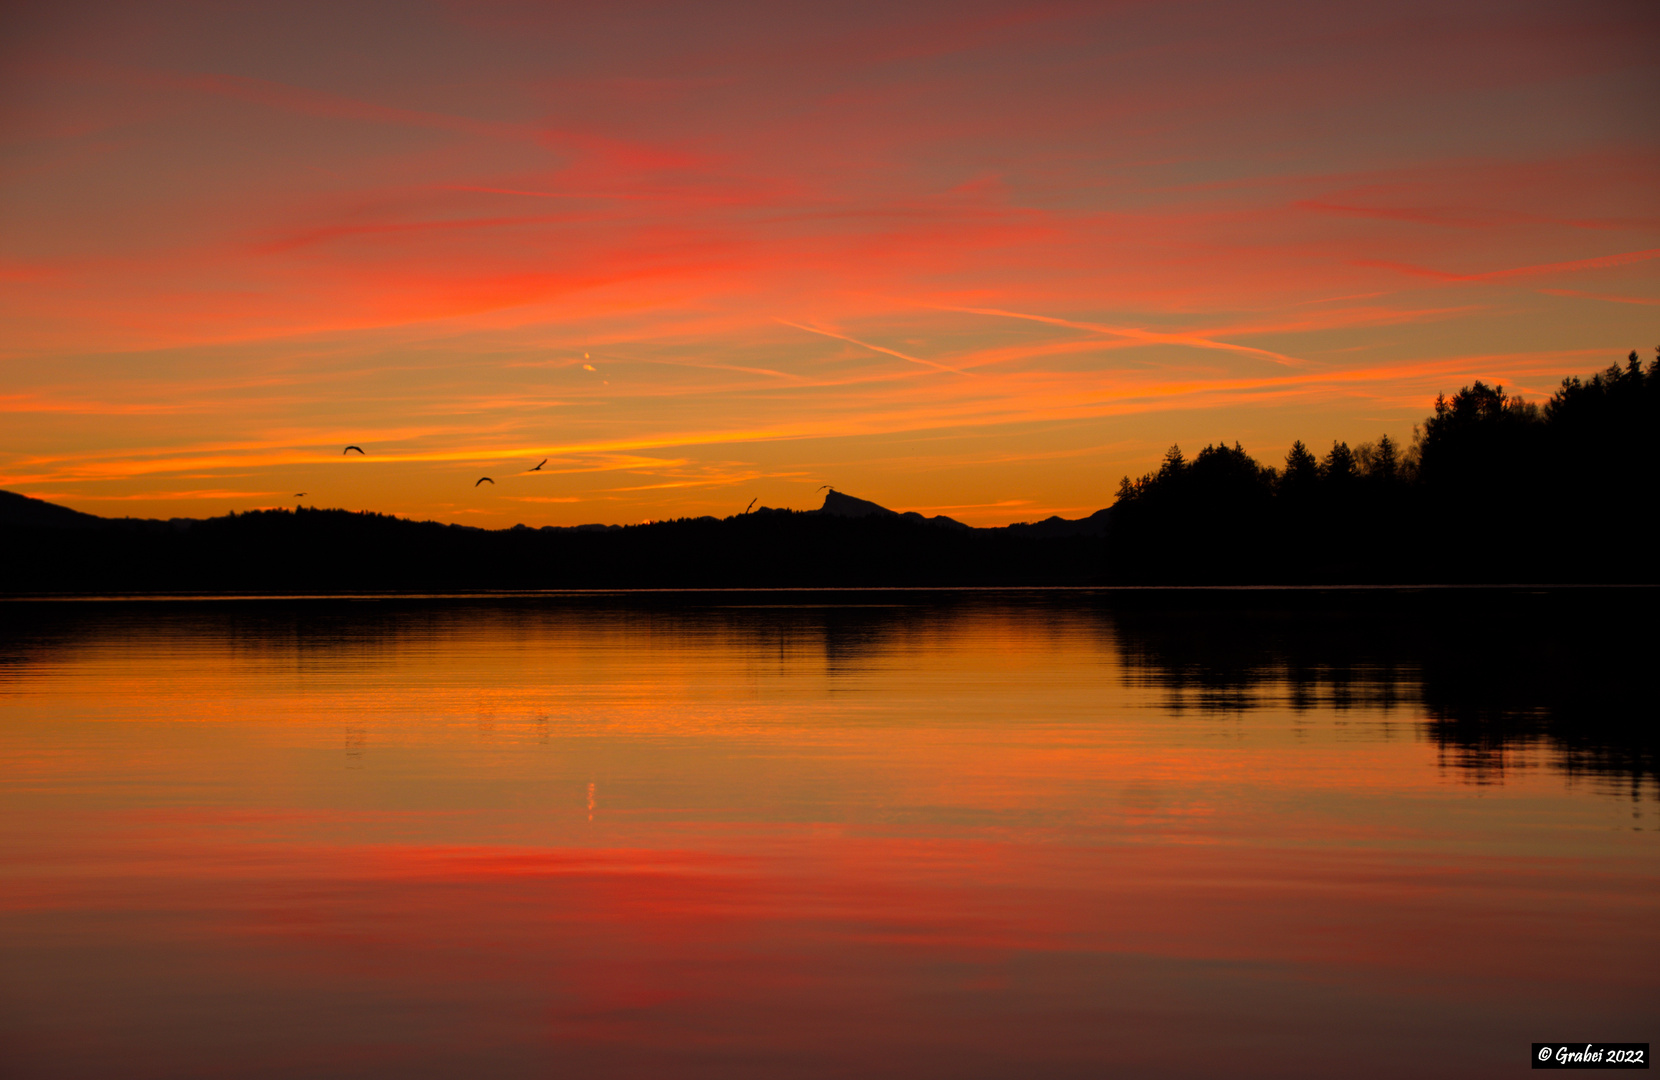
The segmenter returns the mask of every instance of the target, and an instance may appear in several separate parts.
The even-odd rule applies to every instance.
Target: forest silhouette
[[[1650,551],[1655,505],[1659,505],[1660,357],[1644,368],[1634,352],[1627,362],[1586,379],[1570,378],[1541,406],[1479,381],[1440,398],[1405,449],[1387,437],[1352,447],[1338,441],[1321,457],[1297,441],[1280,468],[1260,464],[1238,443],[1208,445],[1190,459],[1173,446],[1157,470],[1121,484],[1114,506],[1087,518],[977,529],[946,519],[903,514],[833,491],[815,511],[774,510],[637,525],[484,529],[329,509],[262,510],[203,520],[106,519],[10,493],[0,493],[0,593],[269,592],[423,592],[486,589],[1056,586],[1653,583],[1660,579]]]
[[[1440,397],[1405,450],[1387,436],[1353,447],[1338,441],[1321,458],[1298,440],[1280,468],[1261,465],[1238,442],[1207,445],[1190,460],[1173,445],[1156,471],[1121,483],[1112,516],[1108,575],[1113,581],[1193,584],[1451,582],[1649,582],[1657,576],[1648,552],[1660,487],[1655,437],[1660,436],[1660,355],[1645,368],[1633,351],[1624,366],[1614,365],[1586,380],[1570,376],[1542,406],[1479,381]]]

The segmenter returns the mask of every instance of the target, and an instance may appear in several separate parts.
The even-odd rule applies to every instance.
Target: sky
[[[1111,503],[1119,478],[1152,470],[1168,446],[1235,441],[1275,464],[1293,442],[1409,440],[1436,396],[1479,378],[1532,397],[1660,343],[1660,17],[1652,3],[700,4],[362,3],[0,4],[0,487],[108,516],[197,517],[300,502],[488,526],[632,522],[770,506],[817,507],[823,484],[891,506],[987,525],[1089,513]]]

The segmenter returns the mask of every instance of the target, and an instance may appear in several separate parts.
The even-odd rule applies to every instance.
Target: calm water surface
[[[7,605],[0,637],[0,1071],[9,1076],[509,1076],[1516,1075],[1533,1039],[1660,1040],[1660,819],[1647,691],[1600,699],[1571,680],[1584,664],[1552,643],[1585,637],[1569,617],[1439,611],[1430,642],[1421,613],[1345,617],[1306,611],[1129,611],[1096,599],[564,599]]]

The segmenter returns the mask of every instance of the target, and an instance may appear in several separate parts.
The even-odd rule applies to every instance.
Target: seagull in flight
[[[365,453],[360,446],[353,445],[347,445],[342,452],[344,455],[351,451],[357,451],[361,456]]]
[[[758,500],[758,497],[755,497],[746,509],[744,513],[748,514]]]
[[[817,491],[821,491],[828,490],[834,492],[833,486],[827,484],[820,487]]]
[[[494,486],[495,482],[492,478],[485,476],[475,482],[475,488],[485,482],[490,482]]]
[[[548,459],[544,458],[538,465],[527,471],[530,472],[540,471],[546,463]]]
[[[296,493],[293,497],[297,498],[301,498],[305,497],[308,493],[301,492],[303,493]]]

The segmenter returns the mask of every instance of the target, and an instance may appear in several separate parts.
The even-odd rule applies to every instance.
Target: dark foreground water
[[[1360,598],[833,595],[13,604],[0,605],[0,1075],[26,1077],[1517,1075],[1534,1040],[1660,1040],[1660,804],[1656,797],[1652,640],[1618,629],[1628,615],[1652,624],[1653,593],[1555,597],[1481,593]]]

